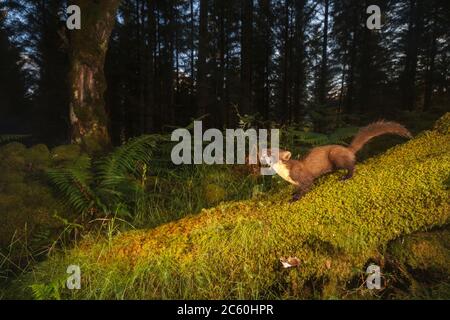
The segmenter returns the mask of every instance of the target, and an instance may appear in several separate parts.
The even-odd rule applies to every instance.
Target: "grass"
[[[368,263],[380,260],[392,241],[401,237],[447,224],[450,220],[449,186],[450,158],[449,113],[441,119],[438,129],[424,132],[412,140],[389,150],[384,154],[357,165],[357,172],[354,178],[345,182],[338,181],[342,173],[336,173],[320,179],[310,193],[294,204],[288,204],[292,189],[286,186],[278,192],[260,195],[250,200],[223,202],[214,207],[152,229],[125,232],[106,238],[89,235],[74,248],[53,256],[16,280],[6,293],[6,297],[98,299],[249,299],[329,298],[345,297],[349,290],[349,284],[356,288],[362,285],[360,280]],[[82,289],[73,291],[65,289],[66,269],[71,264],[80,265],[82,274]],[[278,259],[282,256],[297,256],[301,262],[298,268],[282,269]]]
[[[99,199],[102,194],[93,182],[101,181],[95,169],[91,169],[90,160],[76,145],[65,145],[56,147],[51,150],[41,144],[28,148],[20,143],[14,142],[0,146],[0,168],[4,173],[0,178],[0,211],[2,215],[2,222],[0,226],[0,285],[31,269],[35,263],[44,260],[50,252],[56,249],[71,247],[75,239],[88,232],[107,231],[109,221],[115,220],[115,229],[123,230],[137,228],[154,227],[166,222],[178,219],[190,213],[194,213],[223,201],[250,198],[259,191],[270,187],[270,180],[248,174],[242,167],[218,166],[184,166],[176,167],[167,161],[153,159],[142,175],[135,176],[128,174],[106,174],[114,179],[125,176],[123,185],[140,187],[124,189],[120,199],[102,197],[100,201],[94,202],[97,208],[105,210],[94,216],[90,212],[91,202],[79,201],[80,186],[86,185],[85,189],[81,188],[82,194],[87,190],[93,195],[92,199]],[[49,172],[58,177],[62,187],[57,188],[56,184],[49,181]],[[160,159],[164,159],[164,154],[159,154]],[[128,144],[125,151],[130,154]],[[120,200],[126,200],[125,205]]]
[[[158,168],[146,181],[146,192],[142,201],[137,203],[137,207],[132,223],[135,227],[154,227],[164,223],[179,219],[189,214],[198,213],[203,209],[212,207],[223,201],[231,201],[247,199],[255,197],[259,194],[268,190],[272,187],[272,179],[251,174],[241,166],[218,165],[214,166],[202,165],[191,165],[174,168]]]

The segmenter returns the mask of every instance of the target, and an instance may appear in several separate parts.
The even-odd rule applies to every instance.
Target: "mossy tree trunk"
[[[81,29],[69,31],[71,35],[70,42],[70,71],[69,75],[70,91],[70,111],[71,137],[72,143],[79,144],[87,151],[91,153],[101,152],[110,146],[110,137],[108,131],[108,124],[103,95],[106,89],[106,81],[104,73],[104,64],[110,36],[115,23],[115,15],[121,0],[96,1],[88,0],[78,0],[72,2],[81,8]]]

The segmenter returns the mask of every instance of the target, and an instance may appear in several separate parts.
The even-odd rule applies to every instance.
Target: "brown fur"
[[[297,200],[307,192],[311,187],[315,179],[322,175],[339,169],[343,169],[347,170],[346,175],[341,179],[346,180],[353,176],[356,157],[355,154],[370,140],[375,137],[385,134],[394,134],[409,138],[412,137],[409,131],[399,123],[380,121],[371,124],[361,129],[354,138],[349,147],[338,145],[329,145],[313,148],[302,160],[294,160],[290,159],[291,155],[290,151],[279,150],[279,158],[278,162],[272,164],[276,172],[286,180],[293,184],[297,187],[296,191],[293,196],[293,201]]]

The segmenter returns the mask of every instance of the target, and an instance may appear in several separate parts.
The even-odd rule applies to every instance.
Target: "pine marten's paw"
[[[352,176],[350,175],[345,175],[341,177],[340,180],[341,181],[346,181],[352,178]]]
[[[297,193],[294,193],[290,201],[288,202],[292,203],[298,201],[301,197],[301,195]]]

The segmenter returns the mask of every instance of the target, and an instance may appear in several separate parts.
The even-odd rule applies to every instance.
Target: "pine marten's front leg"
[[[312,185],[313,181],[309,180],[308,181],[304,181],[299,183],[295,191],[294,190],[293,196],[291,200],[291,202],[294,202],[298,200],[306,194],[310,189]]]
[[[347,172],[346,175],[341,178],[342,181],[344,181],[352,178],[354,173],[354,166],[350,166],[352,167],[347,168]]]

